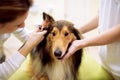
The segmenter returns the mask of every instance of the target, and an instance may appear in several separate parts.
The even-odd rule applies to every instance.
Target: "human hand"
[[[27,56],[28,53],[36,46],[44,39],[44,35],[45,35],[47,31],[43,30],[44,31],[40,31],[39,28],[35,28],[37,29],[32,32],[31,33],[28,38],[25,44],[18,50],[23,56]]]
[[[83,40],[74,40],[68,50],[68,51],[64,57],[63,57],[62,61],[64,64],[64,61],[74,54],[76,51],[84,47],[84,45]]]
[[[41,25],[37,25],[34,27],[39,28],[39,31],[47,30],[48,29],[50,24],[48,23],[50,22],[43,21]]]
[[[42,31],[38,28],[37,28],[32,32],[31,33],[29,36],[28,41],[27,39],[26,44],[28,44],[32,47],[34,47],[44,39],[44,35],[45,35],[47,31],[45,30]]]

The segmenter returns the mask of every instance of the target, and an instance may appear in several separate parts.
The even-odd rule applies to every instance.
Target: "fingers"
[[[44,27],[40,25],[38,25],[37,27],[36,25],[36,30],[35,31],[37,32],[45,30],[48,30],[49,27],[48,26]]]
[[[45,30],[43,31],[37,33],[43,35],[44,35],[48,32]]]
[[[73,53],[68,53],[70,52],[66,53],[67,54],[63,57],[62,62],[63,64],[64,62],[64,61],[68,59],[72,54]]]
[[[42,31],[39,27],[36,27],[35,31],[37,32]]]
[[[78,40],[74,40],[76,41],[73,41],[71,45],[68,50],[68,51],[64,57],[63,57],[62,61],[64,64],[65,59],[66,60],[76,52],[80,47],[78,49]]]
[[[71,46],[70,46],[67,53],[66,54],[63,58],[62,61],[63,64],[64,62],[64,61],[68,59],[72,54],[73,53],[69,50],[71,50]]]

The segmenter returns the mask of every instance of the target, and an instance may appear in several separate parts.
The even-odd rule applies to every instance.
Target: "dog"
[[[30,55],[31,60],[31,64],[32,76],[31,80],[78,80],[78,70],[81,63],[82,57],[82,49],[80,49],[77,51],[68,59],[63,63],[61,61],[62,58],[66,55],[67,51],[73,40],[79,40],[81,39],[79,31],[74,27],[73,23],[70,22],[65,20],[61,20],[55,21],[53,17],[50,15],[46,13],[43,13],[43,19],[42,30],[46,29],[47,31],[47,32],[43,41],[38,44],[38,46],[33,49]]]

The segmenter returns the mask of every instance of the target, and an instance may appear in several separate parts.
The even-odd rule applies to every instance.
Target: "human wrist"
[[[26,43],[18,50],[20,54],[21,53],[24,57],[25,55],[25,58],[32,49],[32,46],[31,46]]]
[[[86,39],[82,39],[81,42],[81,44],[83,48],[86,47],[87,47],[91,44],[89,44],[89,40],[85,38]]]

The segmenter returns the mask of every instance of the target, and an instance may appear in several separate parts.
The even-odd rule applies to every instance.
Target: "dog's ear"
[[[80,32],[76,29],[74,29],[73,32],[77,39],[77,40],[81,40],[83,38]]]
[[[41,30],[48,30],[50,28],[54,21],[53,17],[48,14],[44,12],[43,13],[43,21],[41,26]]]
[[[36,51],[40,51],[38,50],[43,48],[42,47],[46,45],[46,39],[48,35],[51,31],[53,27],[52,25],[54,21],[53,17],[48,14],[44,12],[43,13],[43,20],[42,24],[40,28],[42,30],[47,30],[47,33],[43,36],[45,37],[38,45],[36,49]]]
[[[46,26],[48,26],[54,22],[55,21],[53,17],[50,15],[44,12],[43,13],[43,20],[47,23],[48,23],[50,24]]]
[[[50,15],[44,12],[43,13],[43,20],[54,21],[53,17]]]

